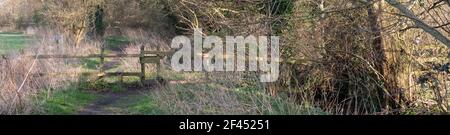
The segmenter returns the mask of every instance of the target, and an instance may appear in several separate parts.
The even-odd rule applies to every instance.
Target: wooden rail
[[[39,59],[75,59],[92,58],[132,58],[141,56],[138,54],[112,54],[106,55],[97,54],[93,54],[84,56],[68,55],[47,55],[31,56],[28,57],[33,57],[33,58],[37,57]]]
[[[101,45],[100,50],[100,54],[92,54],[83,56],[71,55],[41,55],[27,56],[30,57],[40,59],[81,59],[96,58],[100,58],[100,67],[99,72],[84,72],[80,74],[85,75],[95,75],[100,79],[104,77],[112,76],[116,76],[120,77],[120,81],[123,82],[123,77],[128,76],[133,76],[140,77],[142,83],[144,82],[146,77],[145,72],[146,74],[145,64],[156,64],[157,68],[157,77],[160,77],[158,72],[161,72],[161,60],[165,57],[173,54],[175,51],[145,51],[145,47],[143,46],[140,47],[140,54],[105,54],[105,47]],[[139,62],[141,66],[141,72],[105,72],[104,66],[106,58],[139,58]],[[49,73],[43,73],[39,73],[34,76],[42,76],[49,75]],[[50,73],[51,74],[65,74],[63,73]]]
[[[82,56],[72,55],[51,55],[27,56],[30,57],[34,58],[38,57],[38,59],[74,59],[93,58],[133,58],[141,57],[141,54],[103,54],[105,55],[99,54],[93,54],[89,55]],[[162,56],[164,57],[169,55],[173,53],[171,52],[160,52],[152,51],[148,51],[146,52],[145,53],[145,57],[151,57]],[[151,53],[154,52],[156,53]]]

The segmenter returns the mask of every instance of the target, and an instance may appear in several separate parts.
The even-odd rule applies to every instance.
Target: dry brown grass
[[[154,93],[155,100],[161,108],[168,111],[168,113],[178,115],[255,115],[315,115],[326,114],[322,111],[307,104],[298,104],[290,98],[279,96],[274,97],[266,94],[264,90],[239,88],[231,88],[220,84],[204,82],[188,82],[190,83],[182,84],[172,84],[166,87],[162,90]]]
[[[35,41],[28,43],[32,46],[24,50],[23,53],[8,55],[6,59],[0,59],[0,114],[30,114],[37,109],[34,104],[36,96],[40,95],[44,89],[50,95],[52,90],[62,89],[75,82],[79,81],[81,73],[86,71],[79,59],[35,59],[35,57],[28,57],[35,55],[61,55],[84,56],[91,54],[99,54],[100,50],[101,42],[95,41],[85,41],[78,46],[74,46],[74,42],[69,39],[59,43],[55,42],[55,36],[57,32],[46,30],[40,30],[35,37]],[[125,29],[123,36],[130,37],[131,43],[127,46],[125,45],[119,53],[136,54],[140,52],[139,47],[142,45],[146,47],[146,50],[157,50],[157,46],[161,46],[160,50],[168,50],[167,38],[165,39],[153,33],[137,29]],[[118,69],[125,72],[140,72],[140,65],[137,58],[122,58],[118,59],[120,66]],[[151,72],[155,71],[155,66],[148,64],[147,71]],[[46,75],[40,75],[41,73]]]
[[[81,46],[76,47],[72,46],[70,42],[66,42],[65,44],[57,44],[52,40],[53,32],[47,31],[40,31],[41,35],[35,37],[36,39],[29,44],[33,45],[20,54],[11,54],[5,59],[0,59],[0,114],[29,114],[33,112],[34,108],[34,99],[40,91],[56,89],[64,87],[78,79],[79,74],[82,70],[81,66],[78,66],[79,60],[46,59],[48,60],[40,59],[35,59],[35,57],[30,57],[28,56],[43,54],[56,54],[79,55],[83,55],[93,53],[97,50],[95,46],[99,43],[86,43]],[[39,76],[40,73],[49,74],[46,76]],[[63,75],[57,73],[67,73]]]

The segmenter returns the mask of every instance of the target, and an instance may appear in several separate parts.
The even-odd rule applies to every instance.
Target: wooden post
[[[120,76],[119,74],[119,81],[122,85],[123,83],[124,77],[122,73]]]
[[[145,78],[145,72],[146,74],[145,69],[145,64],[143,60],[145,56],[144,50],[145,52],[145,47],[142,45],[140,48],[140,57],[141,71],[140,80],[141,78],[141,83],[144,84]]]
[[[158,63],[156,65],[157,70],[156,73],[156,77],[160,77],[161,65],[162,64]]]
[[[23,55],[25,54],[25,50],[24,49],[20,49],[20,54]]]
[[[104,78],[103,77],[104,71],[105,73],[104,68],[104,63],[105,59],[104,55],[105,51],[105,46],[102,42],[102,45],[100,47],[100,69],[99,69],[101,77],[100,75],[99,78],[100,79]]]
[[[2,60],[3,61],[0,61],[0,63],[1,64],[4,64],[2,63],[1,62],[4,61],[5,61],[5,64],[9,63],[8,62],[8,60],[6,56],[5,55],[1,55]]]
[[[104,58],[105,60],[104,54],[105,48],[103,44],[101,45],[100,56],[100,72],[103,73],[104,71],[103,72],[104,68]]]
[[[161,54],[157,54],[157,55],[159,59],[158,63],[156,63],[156,71],[157,69],[156,73],[156,77],[159,78],[160,77],[161,67],[161,60],[164,56]],[[161,48],[160,45],[157,45],[157,51],[161,52]]]
[[[156,64],[156,77],[159,78],[160,77],[161,67],[161,58],[163,57],[158,54],[157,57],[158,55],[159,60]]]

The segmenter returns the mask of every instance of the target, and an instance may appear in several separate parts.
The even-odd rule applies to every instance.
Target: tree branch
[[[436,29],[448,26],[450,26],[450,22],[448,22],[448,23],[436,26],[433,27],[431,27]],[[400,30],[401,31],[405,31],[410,29],[419,28],[418,26],[409,26]]]
[[[401,4],[396,0],[384,0],[388,3],[399,10],[402,13],[409,18],[414,22],[416,26],[422,29],[444,44],[449,48],[450,48],[450,40],[437,30],[434,28],[428,25],[421,20],[411,11]]]

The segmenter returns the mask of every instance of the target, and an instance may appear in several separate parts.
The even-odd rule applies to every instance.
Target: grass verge
[[[76,114],[84,107],[95,100],[96,99],[100,97],[101,96],[93,93],[81,90],[75,87],[73,87],[65,90],[51,91],[44,92],[39,95],[37,101],[37,103],[39,107],[39,111],[37,111],[37,114],[54,115],[72,115]]]
[[[0,33],[0,55],[18,51],[21,49],[23,49],[27,46],[26,43],[27,37],[20,33]]]
[[[126,97],[121,99],[115,104],[110,107],[111,108],[117,111],[118,109],[121,114],[134,115],[163,115],[167,114],[167,111],[160,108],[153,96],[154,95],[148,95],[144,94],[142,95],[135,95]]]
[[[107,37],[106,40],[107,48],[110,49],[118,49],[122,47],[123,47],[123,45],[129,44],[131,42],[127,37],[121,36],[109,36],[111,37]]]

